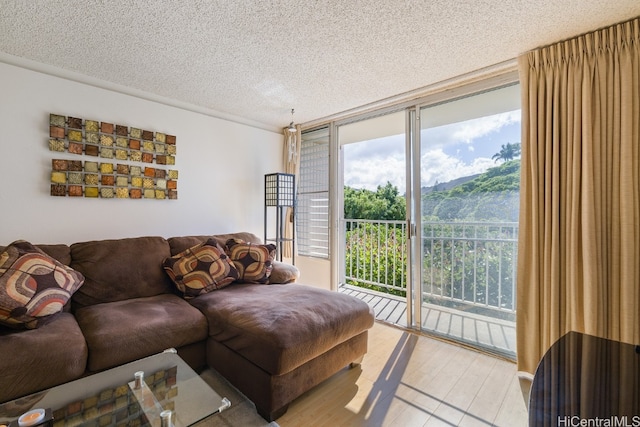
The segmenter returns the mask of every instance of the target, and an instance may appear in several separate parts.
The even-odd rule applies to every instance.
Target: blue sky
[[[497,164],[491,157],[498,152],[503,144],[520,142],[520,110],[493,115],[423,130],[421,134],[422,145],[421,150],[421,166],[422,186],[431,186],[438,182],[445,182],[461,177],[483,172]],[[344,180],[346,185],[356,188],[376,189],[378,185],[384,185],[388,181],[397,186],[402,195],[405,190],[405,156],[404,152],[405,138],[403,134],[357,143],[344,145]]]

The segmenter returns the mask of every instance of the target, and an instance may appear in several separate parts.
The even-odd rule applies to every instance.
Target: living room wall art
[[[54,114],[50,114],[49,122],[50,126],[49,149],[55,152],[65,152],[86,157],[82,160],[52,159],[51,178],[51,196],[87,197],[92,198],[177,199],[177,188],[178,170],[168,168],[175,164],[176,148],[176,136],[122,125]]]

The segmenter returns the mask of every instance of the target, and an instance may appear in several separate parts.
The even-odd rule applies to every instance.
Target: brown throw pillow
[[[52,258],[30,243],[23,240],[19,240],[10,244],[0,255],[0,324],[19,329],[35,329],[46,318],[61,311],[73,294],[84,282],[84,276],[80,273]]]
[[[230,284],[238,278],[238,272],[224,251],[213,238],[164,260],[163,267],[178,288],[184,295],[185,300],[225,287]]]
[[[239,281],[246,283],[267,283],[272,270],[276,247],[274,244],[263,245],[248,243],[238,239],[229,239],[226,243],[227,249],[227,253],[239,272]]]

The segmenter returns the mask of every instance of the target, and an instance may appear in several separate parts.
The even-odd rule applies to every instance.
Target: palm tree
[[[520,143],[509,143],[501,145],[500,151],[491,157],[497,162],[499,160],[508,161],[520,156],[521,150]]]

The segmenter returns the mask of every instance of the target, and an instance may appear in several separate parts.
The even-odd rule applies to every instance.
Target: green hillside
[[[449,182],[423,188],[422,200],[423,218],[428,221],[466,221],[518,222],[520,171],[520,159],[508,161],[481,174],[462,178]],[[405,220],[405,199],[391,183],[387,182],[386,186],[378,186],[377,190],[355,189],[345,186],[344,193],[344,217],[350,219],[395,220]]]
[[[445,191],[433,191],[422,196],[423,206],[423,216],[426,220],[439,221],[477,221],[516,222],[518,218],[520,173],[520,159],[508,161],[490,169],[469,181]]]

